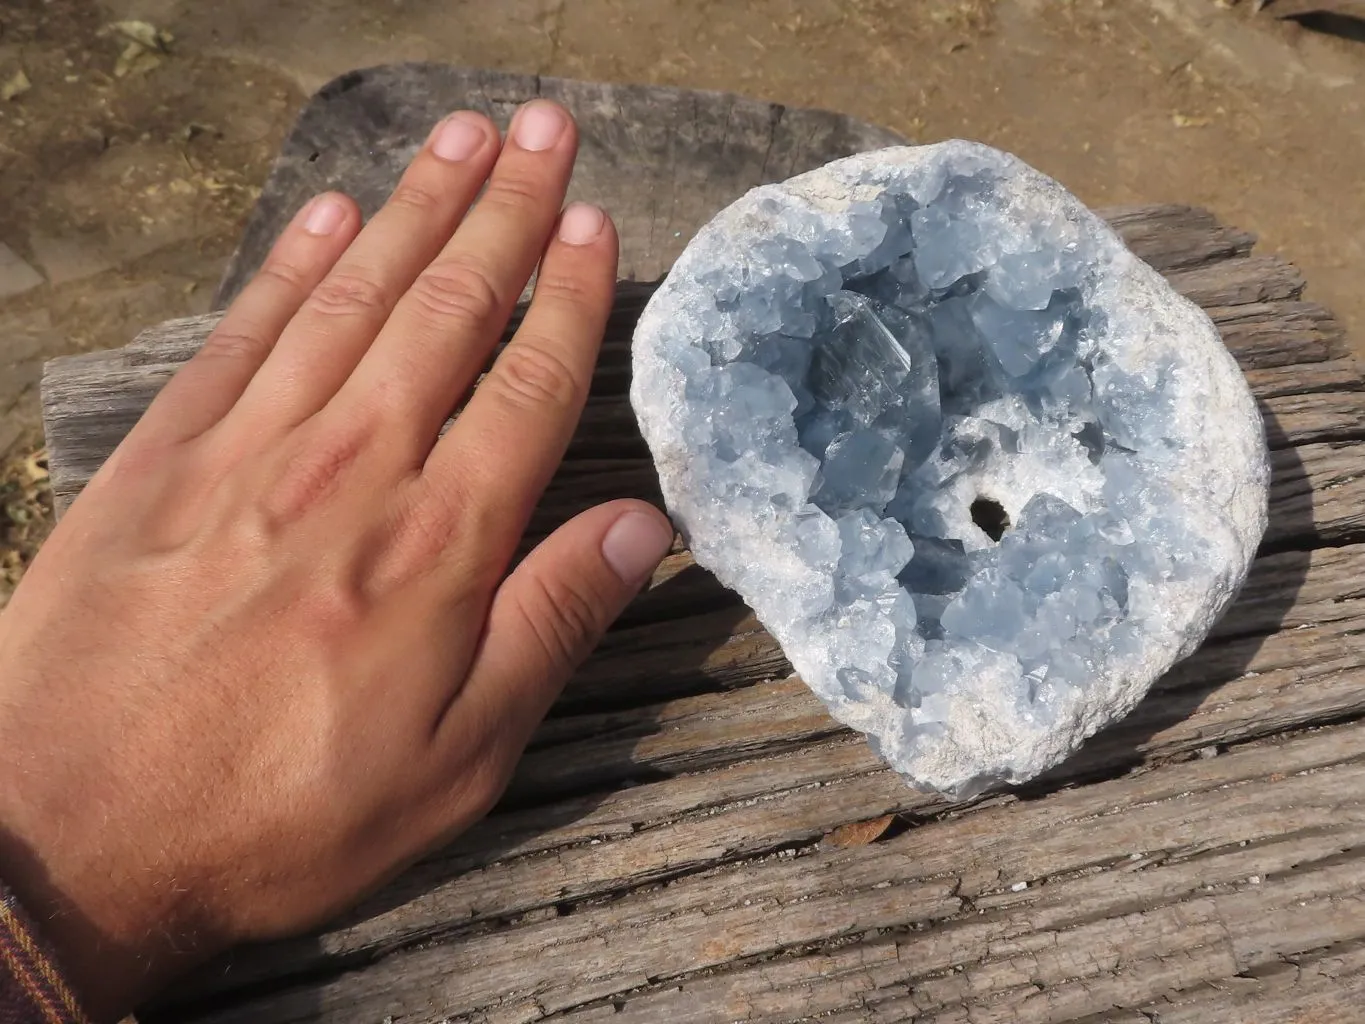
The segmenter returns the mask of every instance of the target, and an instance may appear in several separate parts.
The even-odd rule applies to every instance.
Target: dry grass
[[[53,504],[45,450],[13,453],[0,467],[0,608],[4,607],[54,524]]]

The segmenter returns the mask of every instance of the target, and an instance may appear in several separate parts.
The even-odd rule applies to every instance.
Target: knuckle
[[[389,305],[383,289],[379,284],[360,274],[351,272],[340,272],[329,275],[312,292],[307,304],[313,312],[324,316],[350,318],[361,317],[368,318],[387,315]]]
[[[458,491],[419,486],[401,486],[391,495],[386,512],[387,533],[390,538],[389,551],[377,576],[389,583],[414,580],[434,570],[443,557],[449,553],[457,536],[464,524],[462,497]]]
[[[437,192],[410,178],[406,178],[398,184],[387,202],[390,207],[401,209],[426,216],[434,214],[450,204]]]
[[[261,267],[256,276],[258,280],[283,286],[286,290],[294,292],[305,292],[308,282],[308,276],[305,269],[281,257],[272,257]]]
[[[413,502],[403,517],[404,532],[410,539],[410,543],[417,549],[419,562],[427,563],[450,546],[456,531],[456,520],[442,504],[428,501]]]
[[[519,173],[505,171],[493,176],[481,201],[489,205],[513,209],[520,211],[546,205],[553,199],[553,193],[542,180]]]
[[[277,484],[263,495],[262,499],[268,519],[278,525],[296,520],[309,510],[323,503],[339,490],[342,477],[358,459],[365,443],[365,432],[356,425],[339,430],[314,430],[285,463]]]
[[[562,575],[551,577],[535,574],[529,582],[529,594],[524,598],[522,612],[540,644],[553,663],[567,670],[576,667],[591,650],[604,627],[601,601],[583,578],[572,579]]]
[[[353,635],[354,631],[362,626],[372,603],[367,594],[353,581],[338,576],[330,578],[326,577],[315,586],[311,588],[298,600],[295,609],[300,619],[309,623],[316,632],[326,636]]]
[[[259,333],[230,327],[219,327],[212,332],[202,347],[199,354],[204,359],[256,362],[263,360],[269,353],[273,343]]]
[[[549,344],[531,339],[518,338],[504,350],[481,387],[487,388],[491,385],[506,401],[520,408],[563,407],[574,404],[585,389],[574,372]]]
[[[581,309],[587,309],[605,305],[601,288],[590,288],[582,276],[570,273],[558,272],[547,273],[543,268],[536,282],[536,298],[550,301],[557,305],[565,305]]]
[[[415,282],[409,294],[432,318],[486,328],[504,306],[504,300],[488,268],[479,259],[468,256],[452,256],[430,266]]]

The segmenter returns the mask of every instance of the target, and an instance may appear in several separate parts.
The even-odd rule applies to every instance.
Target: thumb
[[[671,545],[675,532],[664,514],[641,500],[618,500],[590,509],[566,523],[536,547],[507,578],[493,598],[483,643],[460,699],[477,702],[525,741],[549,708],[576,667],[590,654],[608,628],[645,583]]]

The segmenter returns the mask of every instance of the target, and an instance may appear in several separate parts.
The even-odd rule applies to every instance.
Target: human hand
[[[559,462],[582,408],[614,289],[617,243],[612,223],[593,207],[561,208],[577,145],[574,124],[561,107],[537,100],[518,112],[504,147],[488,119],[463,112],[439,125],[385,207],[362,229],[355,204],[336,195],[318,198],[299,215],[201,351],[175,376],[60,522],[0,619],[0,871],[31,909],[95,1019],[115,1019],[180,970],[234,943],[284,936],[320,922],[483,815],[500,794],[529,736],[565,681],[665,554],[673,533],[661,513],[638,501],[609,502],[567,523],[506,574],[532,508]],[[521,327],[444,439],[437,431],[475,381],[537,262],[537,290]]]

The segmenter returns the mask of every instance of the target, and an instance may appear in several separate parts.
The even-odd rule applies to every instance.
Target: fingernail
[[[303,226],[305,231],[316,236],[327,236],[336,231],[345,220],[347,212],[345,206],[335,196],[325,195],[315,198],[310,204],[305,215]]]
[[[438,125],[434,133],[431,145],[433,153],[440,158],[452,162],[467,160],[478,152],[486,137],[485,131],[480,123],[464,113],[457,113],[452,115]]]
[[[561,217],[558,236],[561,241],[574,245],[584,245],[593,241],[601,234],[605,221],[605,215],[601,209],[593,205],[582,203],[573,203],[565,209]]]
[[[567,125],[566,114],[558,105],[547,101],[532,101],[521,108],[515,116],[511,135],[520,148],[530,151],[540,151],[551,148],[563,133]]]
[[[673,532],[655,516],[640,512],[626,512],[607,531],[602,543],[603,557],[623,583],[633,587],[641,584],[657,566],[672,544]]]

